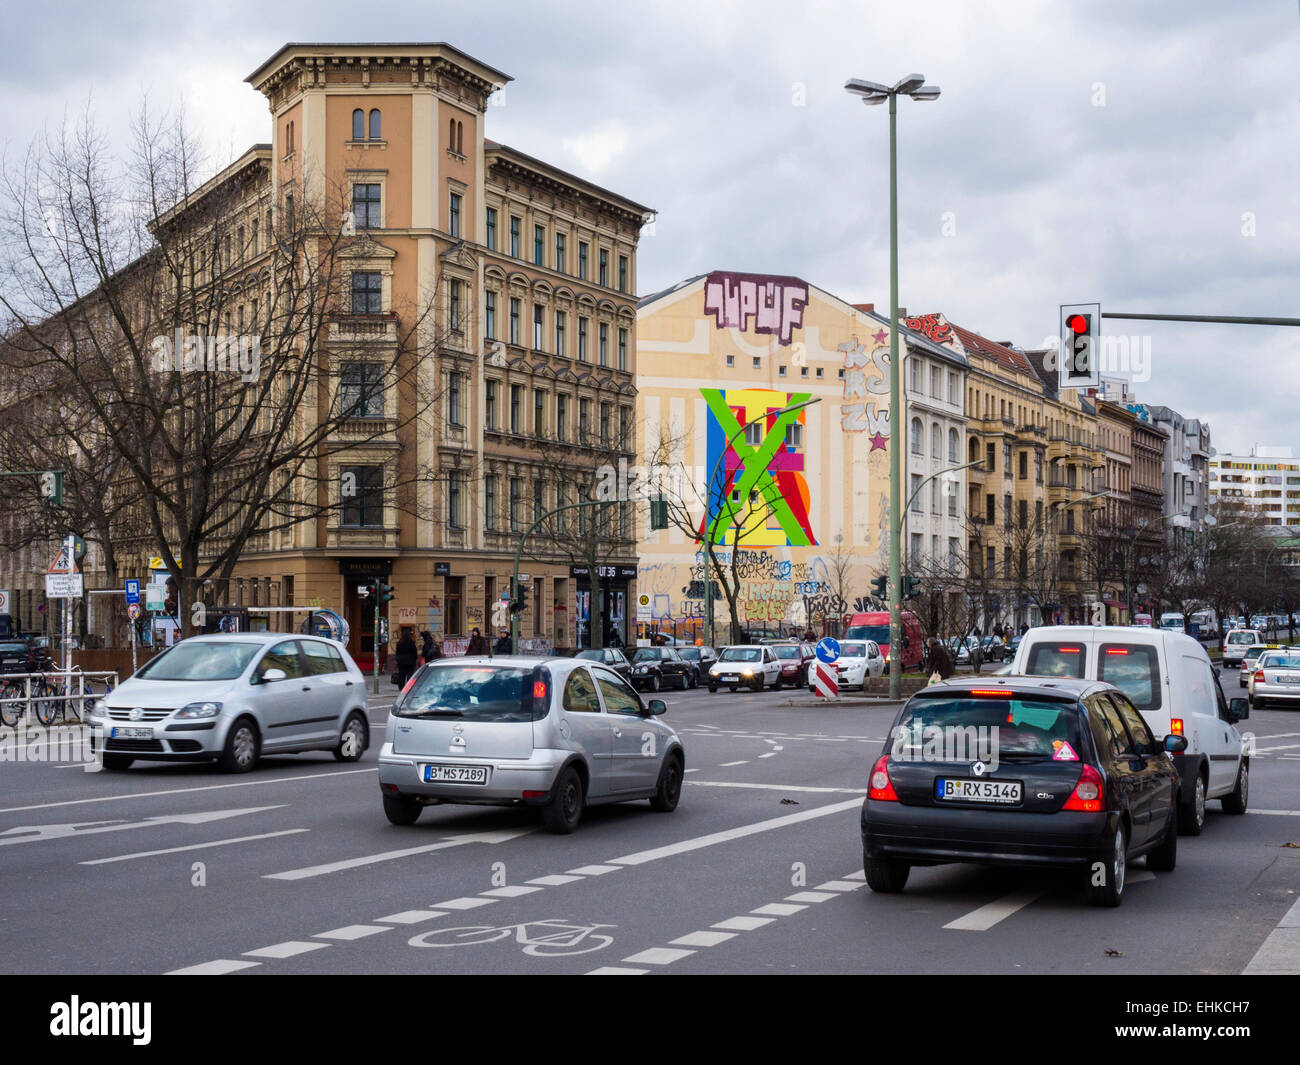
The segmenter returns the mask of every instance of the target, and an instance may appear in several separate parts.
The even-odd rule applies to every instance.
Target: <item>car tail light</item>
[[[1128,649],[1116,648],[1106,649],[1106,654],[1111,655],[1125,655],[1129,654]]]
[[[1080,778],[1071,795],[1061,809],[1085,812],[1100,812],[1103,808],[1103,781],[1097,769],[1085,763],[1082,767]]]
[[[1171,718],[1170,726],[1171,730],[1171,734],[1180,736],[1184,735],[1184,728],[1183,719],[1174,717],[1176,718]]]
[[[548,792],[543,790],[525,790],[522,794],[523,799],[539,799],[547,796]]]
[[[972,689],[967,693],[973,696],[1008,698],[1010,693],[1007,689]]]
[[[873,768],[870,776],[868,797],[873,800],[886,801],[899,801],[889,777],[888,770],[889,755],[879,757]]]
[[[414,684],[418,673],[410,678],[402,689],[400,694],[406,694]]]
[[[1265,682],[1265,675],[1263,670],[1256,670],[1253,676],[1253,681],[1262,683]]]

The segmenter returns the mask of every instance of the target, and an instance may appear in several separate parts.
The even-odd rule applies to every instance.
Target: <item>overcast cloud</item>
[[[641,245],[639,288],[648,293],[711,268],[798,275],[844,298],[888,306],[888,116],[885,108],[865,108],[840,88],[849,76],[890,83],[915,71],[944,90],[936,104],[899,103],[901,302],[912,312],[935,310],[992,338],[1034,347],[1056,329],[1058,303],[1099,300],[1106,311],[1300,315],[1300,10],[1296,0],[1138,2],[917,0],[907,3],[505,3],[469,6],[422,2],[270,4],[241,0],[195,5],[128,3],[46,4],[8,8],[0,140],[11,159],[43,125],[55,125],[90,101],[100,122],[118,131],[144,91],[164,106],[183,98],[189,117],[205,137],[215,166],[270,135],[268,107],[242,79],[286,41],[446,41],[513,76],[504,105],[489,110],[488,134],[659,210],[656,230]],[[1112,322],[1108,331],[1151,335],[1154,365],[1138,397],[1210,421],[1218,450],[1244,450],[1254,442],[1300,446],[1294,409],[1300,397],[1300,328]]]

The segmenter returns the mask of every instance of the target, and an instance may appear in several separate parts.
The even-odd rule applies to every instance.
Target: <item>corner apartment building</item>
[[[1165,512],[1170,516],[1170,524],[1188,530],[1197,531],[1203,528],[1209,500],[1209,465],[1212,453],[1210,426],[1199,419],[1189,418],[1166,406],[1145,405],[1153,425],[1168,433],[1163,465]]]
[[[1209,502],[1239,506],[1255,510],[1269,526],[1300,527],[1300,463],[1290,447],[1257,445],[1245,453],[1219,453],[1209,459]]]

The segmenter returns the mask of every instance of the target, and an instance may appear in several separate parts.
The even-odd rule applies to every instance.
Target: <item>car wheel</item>
[[[677,674],[680,690],[684,691],[691,687],[690,678],[687,671]]]
[[[390,823],[397,826],[408,826],[413,824],[418,820],[424,806],[412,797],[385,793],[382,796],[383,810]]]
[[[1088,899],[1093,905],[1111,907],[1117,906],[1121,903],[1126,876],[1126,858],[1127,836],[1124,827],[1120,824],[1111,840],[1111,844],[1106,853],[1088,867]]]
[[[734,693],[739,689],[735,686],[729,686],[729,691],[733,693]]]
[[[685,687],[693,691],[697,687],[699,682],[698,677],[698,673],[692,669],[686,675]]]
[[[679,803],[683,776],[681,758],[674,752],[666,758],[660,774],[655,795],[650,800],[651,808],[657,812],[672,812]]]
[[[909,876],[911,867],[907,862],[883,859],[877,859],[864,855],[864,869],[866,881],[871,890],[878,893],[897,893],[903,891]]]
[[[1192,836],[1199,836],[1204,829],[1205,821],[1206,788],[1204,776],[1198,772],[1193,789],[1193,797],[1191,801],[1180,805],[1178,818],[1181,834]]]
[[[1221,799],[1222,809],[1227,813],[1237,815],[1243,814],[1247,811],[1249,780],[1249,763],[1243,759],[1240,764],[1235,786],[1233,792]]]
[[[776,679],[773,683],[772,688],[774,691],[779,690],[783,687],[784,682],[782,677],[778,675]]]
[[[755,678],[752,688],[755,692],[759,692],[763,690],[765,677],[761,674]]]
[[[255,766],[258,759],[260,741],[255,724],[249,718],[240,718],[233,723],[228,731],[224,748],[218,762],[221,769],[231,773],[241,773],[250,771]]]
[[[342,762],[355,762],[360,760],[368,745],[368,726],[364,717],[359,712],[355,712],[348,717],[342,730],[339,744],[332,750],[336,760]]]
[[[103,759],[103,769],[113,771],[120,771],[128,769],[133,763],[134,759],[129,756],[118,754],[104,754]]]
[[[1148,853],[1147,860],[1147,867],[1153,871],[1164,872],[1173,871],[1176,865],[1177,853],[1178,826],[1177,821],[1177,807],[1175,803],[1166,831],[1165,837],[1157,847]]]
[[[542,817],[546,829],[555,834],[568,834],[573,832],[579,822],[583,805],[583,790],[581,780],[577,772],[571,767],[565,767],[558,776],[553,787],[551,798],[542,808]]]
[[[656,692],[660,691],[661,681],[660,675],[656,674],[651,676],[650,681],[650,687],[651,691]]]
[[[709,685],[708,690],[711,694],[716,693],[718,689],[716,685]]]

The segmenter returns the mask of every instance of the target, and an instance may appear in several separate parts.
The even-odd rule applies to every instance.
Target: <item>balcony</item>
[[[369,315],[337,315],[330,318],[327,329],[327,340],[329,344],[352,343],[397,343],[397,315],[391,311],[386,313]]]

